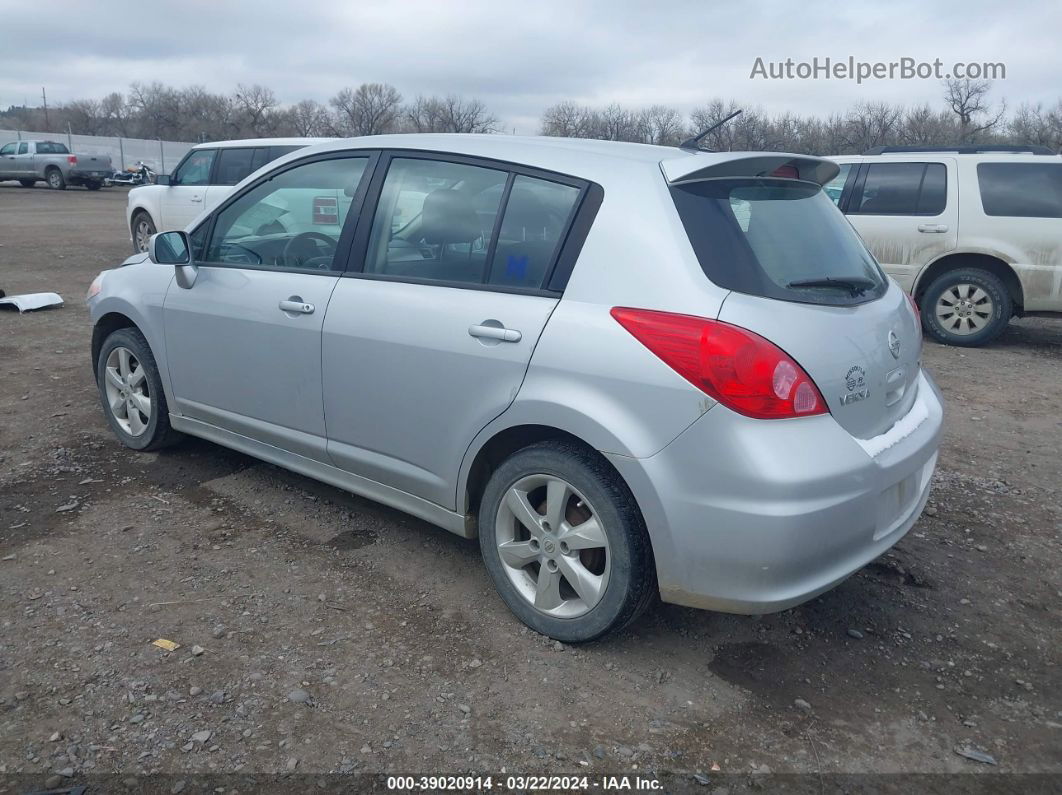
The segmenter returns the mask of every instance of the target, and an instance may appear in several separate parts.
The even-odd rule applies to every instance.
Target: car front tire
[[[648,534],[633,495],[612,468],[594,452],[573,442],[551,441],[534,444],[513,454],[496,469],[485,488],[479,511],[480,548],[488,572],[505,603],[518,618],[535,631],[564,642],[588,642],[634,622],[657,593],[654,562]]]
[[[108,335],[101,348],[96,365],[97,384],[103,409],[109,425],[123,444],[132,449],[142,451],[156,450],[174,443],[181,438],[181,434],[170,427],[168,408],[156,362],[144,336],[136,328],[121,328]]]
[[[924,329],[933,339],[946,344],[964,347],[977,347],[995,340],[1006,329],[1013,311],[1012,300],[1006,287],[994,273],[978,268],[964,268],[944,273],[933,281],[923,294],[920,306]]]
[[[151,236],[155,234],[157,230],[150,216],[145,211],[138,211],[133,217],[131,227],[133,249],[135,253],[144,253],[148,251],[148,247]]]

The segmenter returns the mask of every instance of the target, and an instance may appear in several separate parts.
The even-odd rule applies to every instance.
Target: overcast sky
[[[179,86],[198,84],[227,93],[239,83],[268,85],[285,104],[307,97],[325,101],[343,86],[375,81],[393,83],[406,97],[453,92],[483,100],[511,132],[534,133],[541,110],[562,99],[595,104],[670,104],[687,111],[713,97],[734,98],[744,105],[819,114],[843,109],[859,100],[938,103],[942,88],[937,80],[877,80],[858,85],[855,81],[749,79],[757,56],[769,61],[834,58],[889,62],[907,56],[921,61],[1004,62],[1007,79],[995,81],[993,96],[1015,106],[1025,100],[1054,104],[1061,96],[1059,32],[1062,28],[1062,2],[963,0],[959,2],[739,2],[669,0],[654,2],[462,0],[356,0],[165,2],[0,0],[0,108],[22,103],[39,104],[41,87],[46,85],[50,104],[126,90],[131,81],[158,81]]]

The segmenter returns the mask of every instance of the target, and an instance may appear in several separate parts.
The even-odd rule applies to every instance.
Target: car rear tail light
[[[783,165],[771,172],[770,176],[784,178],[799,179],[799,174],[798,170],[796,167],[789,165]]]
[[[68,164],[72,166],[76,166],[78,162],[76,155],[70,154],[67,158]]]
[[[611,310],[612,316],[639,341],[682,376],[717,401],[746,416],[761,419],[781,419],[829,413],[820,391],[806,372],[786,353],[764,338],[740,327],[701,317],[647,310],[616,307]]]

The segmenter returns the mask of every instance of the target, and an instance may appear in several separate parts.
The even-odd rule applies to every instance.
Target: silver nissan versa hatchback
[[[293,152],[250,175],[219,205],[187,228],[154,236],[147,251],[100,275],[89,289],[93,363],[105,414],[118,439],[135,450],[153,450],[189,433],[392,506],[479,542],[487,570],[505,603],[527,626],[560,640],[587,641],[631,622],[657,593],[667,602],[738,613],[781,611],[826,591],[891,547],[913,526],[927,499],[941,432],[942,399],[921,366],[918,312],[901,289],[886,277],[822,188],[839,170],[825,159],[777,153],[714,153],[631,144],[501,136],[398,135],[330,142]]]

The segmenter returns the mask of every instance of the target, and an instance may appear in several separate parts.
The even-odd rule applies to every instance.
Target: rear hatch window
[[[887,290],[887,278],[853,229],[818,184],[793,180],[765,178],[729,178],[699,180],[672,185],[671,194],[702,269],[712,282],[724,288],[751,295],[803,303],[849,305],[864,303],[880,298]]]

